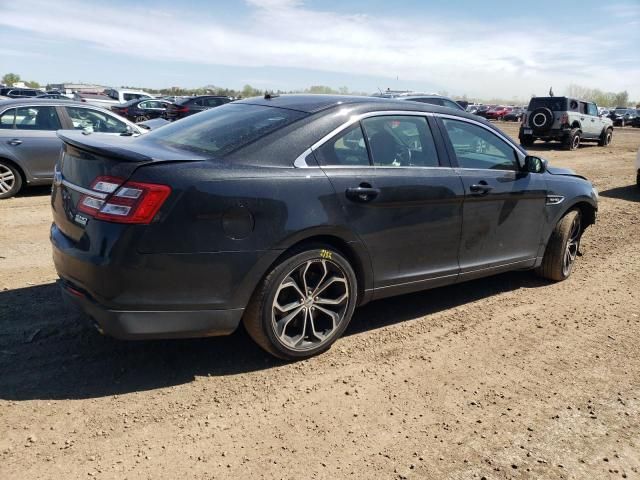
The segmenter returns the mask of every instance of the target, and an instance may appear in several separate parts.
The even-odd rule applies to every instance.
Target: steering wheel
[[[412,154],[411,153],[411,149],[407,146],[403,144],[397,143],[396,148],[395,161],[399,162],[400,166],[409,166],[411,163]]]

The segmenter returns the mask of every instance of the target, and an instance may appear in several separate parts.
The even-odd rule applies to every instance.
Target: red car
[[[491,109],[487,111],[486,116],[487,119],[491,119],[500,120],[508,113],[512,111],[512,107],[501,106],[497,106],[497,107]]]

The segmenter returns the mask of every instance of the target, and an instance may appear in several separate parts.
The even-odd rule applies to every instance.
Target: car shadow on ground
[[[531,146],[525,147],[527,151],[566,151],[561,142],[555,141],[548,142],[536,142]],[[598,147],[598,143],[581,143],[577,151],[579,151],[582,149],[588,149]]]
[[[47,196],[51,195],[51,185],[41,185],[37,186],[30,186],[21,190],[15,197],[30,197],[43,196]]]
[[[640,202],[640,187],[635,184],[626,186],[613,188],[605,191],[599,192],[599,195],[605,197],[625,200],[635,202]]]
[[[197,376],[222,376],[262,370],[285,364],[265,353],[254,344],[242,328],[229,337],[182,340],[168,340],[127,342],[101,336],[87,320],[63,305],[56,284],[42,285],[0,292],[0,399],[12,400],[93,398],[173,386],[190,382]],[[345,335],[353,335],[432,314],[507,291],[539,287],[547,283],[528,272],[513,272],[490,278],[373,302],[358,309]]]

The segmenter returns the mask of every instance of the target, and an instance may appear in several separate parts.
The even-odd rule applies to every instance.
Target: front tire
[[[22,177],[19,171],[10,163],[0,159],[0,199],[10,198],[18,193],[22,187]]]
[[[353,269],[349,262],[340,252],[330,246],[314,245],[297,251],[284,259],[268,273],[254,293],[243,318],[245,328],[254,341],[268,353],[285,360],[298,360],[311,357],[327,350],[342,334],[350,322],[357,300],[357,280]]]
[[[574,264],[578,254],[582,232],[581,219],[581,214],[579,210],[571,210],[562,217],[555,227],[547,244],[542,263],[536,270],[537,274],[542,277],[554,281],[562,281],[569,277],[573,269]]]

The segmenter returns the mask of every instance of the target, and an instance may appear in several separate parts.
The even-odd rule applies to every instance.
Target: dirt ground
[[[640,142],[640,129],[617,129],[611,147],[585,146],[574,152],[561,151],[558,145],[536,144],[532,149],[558,166],[570,167],[592,179],[602,195],[598,223],[583,237],[583,253],[570,280],[555,285],[541,280],[529,272],[519,272],[373,303],[358,310],[346,334],[327,354],[292,365],[276,361],[257,348],[242,330],[230,337],[179,341],[123,342],[103,337],[61,304],[50,254],[48,188],[31,189],[18,198],[0,202],[0,478],[200,479],[223,478],[397,478],[456,479],[539,478],[578,479],[640,478],[640,189],[636,189],[633,161]],[[515,123],[503,128],[515,137]]]

